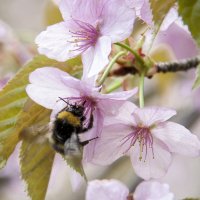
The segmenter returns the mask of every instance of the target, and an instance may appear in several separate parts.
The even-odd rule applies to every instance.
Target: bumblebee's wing
[[[76,133],[73,133],[69,139],[67,140],[66,141],[64,145],[64,152],[66,156],[77,156],[81,155],[81,148],[78,137]]]
[[[37,140],[41,140],[42,138],[46,140],[47,140],[47,137],[43,137],[46,136],[48,132],[49,134],[49,128],[48,124],[46,125],[40,124],[42,125],[35,124],[37,125],[33,125],[28,127],[24,129],[23,130],[20,134],[20,138],[24,139],[25,140],[31,140],[29,141]]]

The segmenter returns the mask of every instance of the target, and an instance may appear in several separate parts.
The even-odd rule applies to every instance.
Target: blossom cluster
[[[92,163],[100,165],[108,165],[123,156],[130,156],[133,167],[137,175],[146,180],[153,179],[159,179],[165,175],[171,163],[174,154],[196,157],[200,155],[200,140],[186,128],[174,122],[167,121],[177,113],[173,109],[155,106],[143,107],[138,107],[128,99],[137,94],[138,90],[137,88],[125,91],[114,92],[109,94],[102,94],[102,85],[97,85],[97,80],[99,73],[106,70],[109,63],[109,58],[114,43],[121,42],[128,38],[131,35],[136,17],[138,17],[145,21],[149,26],[153,26],[152,18],[149,5],[147,1],[103,0],[61,0],[59,3],[59,8],[62,14],[64,21],[50,26],[35,38],[39,53],[43,54],[50,58],[55,59],[62,62],[75,57],[81,54],[83,66],[83,74],[80,80],[57,68],[47,66],[36,70],[30,74],[29,78],[30,82],[26,89],[27,93],[32,100],[46,108],[52,110],[51,118],[51,122],[54,122],[59,112],[63,110],[68,104],[82,106],[84,109],[84,128],[90,127],[90,119],[92,118],[92,127],[85,132],[79,134],[78,138],[80,142],[90,141],[83,148],[83,163]],[[181,24],[175,9],[171,9],[169,15],[166,16],[154,45],[163,42],[164,39],[163,34],[170,30],[177,30],[184,33],[185,38],[191,38],[186,28]],[[194,42],[189,43],[194,46],[193,50],[188,53],[186,49],[182,49],[182,56],[178,50],[174,46],[174,54],[179,58],[196,54]],[[146,39],[142,47],[142,52],[148,54],[148,39]],[[146,38],[152,37],[151,29],[146,32]],[[89,199],[93,199],[89,188],[87,194]],[[137,200],[146,198],[133,197]],[[128,193],[127,190],[125,196],[127,197]],[[137,196],[139,192],[134,193]],[[172,199],[171,195],[168,199]]]
[[[174,198],[174,194],[169,191],[169,185],[157,182],[158,181],[144,181],[137,186],[134,192],[134,194],[129,195],[129,191],[127,187],[122,183],[118,181],[113,179],[114,180],[101,180],[103,181],[96,180],[89,182],[86,194],[86,200],[94,200],[92,199],[101,200],[124,200],[128,199],[141,200],[173,200]]]

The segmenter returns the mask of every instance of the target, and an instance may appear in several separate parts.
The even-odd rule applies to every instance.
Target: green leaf
[[[192,88],[195,89],[199,87],[200,85],[200,64],[197,66],[196,73],[195,81]]]
[[[28,193],[32,200],[44,200],[45,198],[46,193],[52,168],[55,153],[49,145],[49,143],[37,143],[28,141],[23,141],[22,144],[20,153],[20,157],[21,171],[22,177],[25,181],[27,184],[27,189]]]
[[[150,1],[150,6],[152,11],[153,19],[155,26],[159,28],[168,12],[169,12],[170,8],[173,6],[176,1],[177,0],[150,0],[149,3]]]
[[[54,5],[56,4],[52,2],[54,1],[49,1],[46,3],[45,12],[45,16],[44,14],[46,24],[49,25],[50,25],[63,21],[63,19],[59,9],[57,5]]]
[[[21,169],[22,177],[26,182],[29,196],[34,200],[43,200],[45,197],[50,175],[55,152],[50,145],[45,134],[49,131],[48,126],[51,110],[46,109],[29,99],[25,91],[25,86],[29,83],[28,78],[30,73],[36,69],[47,66],[57,67],[73,75],[80,74],[81,70],[80,64],[81,64],[80,58],[70,60],[67,62],[62,63],[49,59],[44,56],[37,56],[20,70],[17,74],[5,87],[0,93],[0,112],[1,110],[0,119],[0,167],[3,167],[19,141],[22,140],[22,143],[20,155]]]
[[[179,13],[181,16],[185,24],[188,25],[190,31],[193,37],[197,42],[200,47],[200,44],[200,9],[200,0],[178,0],[179,8]]]
[[[67,156],[63,158],[66,160],[66,161],[69,167],[70,167],[82,176],[87,182],[87,178],[84,171],[82,163],[82,156],[78,156],[68,157]]]
[[[23,106],[27,105],[28,97],[25,91],[25,88],[29,81],[28,80],[29,74],[36,69],[47,66],[53,66],[59,68],[72,74],[76,73],[81,71],[80,63],[80,58],[76,59],[69,60],[68,62],[62,63],[56,61],[51,59],[49,59],[44,56],[36,56],[33,60],[23,67],[21,69],[11,81],[5,86],[3,90],[0,91],[0,168],[4,167],[8,158],[14,150],[16,145],[19,141],[19,134],[22,130],[30,125],[30,124],[46,109],[42,107],[32,102],[32,103],[29,109]]]

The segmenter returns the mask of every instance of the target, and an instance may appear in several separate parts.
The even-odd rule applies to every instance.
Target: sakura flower
[[[44,54],[50,58],[60,61],[65,61],[82,53],[82,60],[85,68],[87,68],[90,76],[97,74],[103,69],[108,62],[108,57],[111,51],[111,44],[117,42],[122,41],[130,35],[132,30],[135,17],[134,9],[132,9],[127,5],[125,1],[117,0],[72,0],[63,0],[58,4],[64,20],[63,22],[47,27],[47,30],[40,33],[36,39],[39,53]]]
[[[86,195],[86,200],[123,200],[127,200],[127,199],[129,192],[128,188],[122,183],[119,181],[112,179],[114,180],[95,180],[88,183],[88,185]]]
[[[82,135],[81,140],[88,140],[96,138],[100,136],[103,126],[105,116],[110,115],[114,115],[118,113],[117,109],[125,103],[128,98],[134,95],[137,91],[137,89],[115,93],[109,94],[102,94],[99,92],[100,88],[95,87],[95,78],[88,79],[84,79],[80,80],[75,78],[71,76],[65,72],[53,67],[44,67],[38,69],[31,73],[29,77],[30,83],[26,89],[27,93],[32,100],[48,109],[52,109],[51,121],[54,121],[55,116],[64,108],[69,104],[72,105],[81,105],[84,109],[84,116],[85,118],[83,126],[87,129],[90,125],[91,118],[93,118],[93,124],[91,129]],[[93,154],[93,150],[97,140],[92,140],[89,144],[85,146],[84,151],[84,159],[88,161],[92,158]],[[86,78],[85,74],[82,76]]]
[[[143,44],[142,51],[146,54],[151,53],[160,46],[161,46],[165,45],[174,55],[175,59],[184,59],[199,55],[198,54],[198,48],[188,29],[188,27],[183,23],[182,19],[178,15],[177,9],[174,7],[172,7],[167,14],[164,19],[162,23],[158,33],[154,41],[155,34],[153,30],[151,29],[145,32],[145,43]],[[153,19],[152,12],[150,6],[149,0],[142,0],[138,6],[138,12],[136,13],[139,18],[140,18],[148,24],[148,26],[153,27]],[[134,0],[126,0],[130,3],[129,4],[133,5],[138,1]],[[149,52],[149,49],[152,44],[151,52]],[[185,48],[186,45],[189,48]],[[150,43],[153,41],[153,44]]]
[[[159,178],[165,175],[170,165],[172,158],[172,154],[179,154],[189,156],[199,156],[200,150],[200,142],[197,137],[184,127],[174,122],[167,122],[167,120],[177,113],[174,110],[158,107],[134,108],[134,106],[130,107],[130,103],[126,103],[120,108],[119,112],[120,114],[113,119],[105,119],[105,121],[109,121],[104,128],[101,135],[101,138],[97,141],[94,154],[93,163],[102,165],[106,165],[111,163],[123,155],[129,155],[136,174],[144,179]]]
[[[163,184],[156,181],[144,181],[138,185],[133,195],[134,199],[135,200],[173,200],[174,198],[174,194],[169,191],[169,185],[167,184]]]
[[[133,197],[134,200],[173,200],[174,198],[174,194],[169,191],[169,187],[168,184],[165,184],[154,181],[144,181],[137,186],[135,191],[133,195],[129,194],[129,190],[128,189],[124,184],[117,180],[112,179],[110,180],[95,180],[88,183],[88,185],[86,193],[86,200],[94,200],[92,199],[99,200],[122,200],[133,199],[130,197],[134,196]]]
[[[155,41],[152,47],[152,51],[159,47],[160,46],[165,45],[174,55],[175,59],[179,60],[182,59],[187,59],[198,55],[199,51],[197,46],[194,40],[189,32],[186,27],[178,23],[174,22],[165,30],[159,32]]]
[[[152,9],[151,9],[149,0],[126,0],[127,4],[132,8],[135,7],[136,11],[136,16],[143,20],[145,22],[150,26],[153,26],[154,24],[153,20]],[[166,30],[174,21],[178,20],[178,13],[176,9],[177,8],[172,7],[169,11],[165,17],[161,26],[160,30]],[[180,18],[179,19],[180,21]]]

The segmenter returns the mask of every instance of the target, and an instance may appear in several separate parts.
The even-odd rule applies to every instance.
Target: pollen
[[[64,112],[60,112],[57,117],[59,119],[65,119],[71,124],[75,126],[80,126],[81,124],[80,119],[72,114],[71,112],[63,111]]]
[[[133,132],[132,132],[123,138],[121,142],[122,142],[120,146],[121,146],[130,141],[130,144],[128,148],[124,153],[127,153],[131,147],[135,146],[136,142],[139,146],[139,154],[138,156],[140,161],[142,161],[142,159],[145,163],[147,157],[148,151],[151,150],[152,156],[154,160],[153,140],[153,137],[150,131],[150,128],[146,127],[142,127],[138,126],[139,127],[133,127]]]

